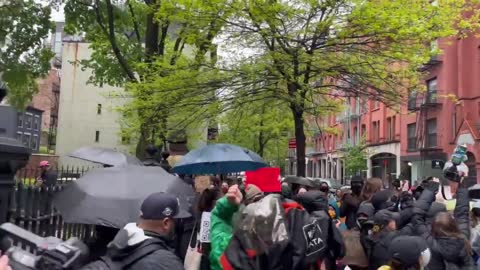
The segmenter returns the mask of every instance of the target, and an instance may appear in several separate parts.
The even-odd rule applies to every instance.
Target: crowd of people
[[[147,198],[141,206],[141,214],[137,223],[127,224],[108,245],[106,255],[86,266],[84,270],[107,269],[196,269],[203,270],[258,269],[321,270],[345,269],[358,270],[422,270],[477,269],[477,261],[480,248],[480,203],[475,203],[471,211],[468,190],[463,182],[458,183],[455,196],[456,204],[453,213],[448,212],[444,204],[434,201],[440,185],[438,180],[430,178],[413,188],[384,189],[382,179],[374,178],[365,180],[360,177],[353,177],[350,188],[333,193],[325,183],[315,187],[307,187],[295,184],[284,184],[280,193],[266,193],[253,184],[245,186],[242,182],[229,184],[216,182],[200,193],[192,210],[192,216],[181,209],[178,200],[171,194],[156,193]],[[193,222],[193,228],[178,230],[179,226],[186,227],[185,219]]]
[[[294,270],[424,270],[480,269],[480,202],[475,202],[471,208],[467,186],[462,179],[457,183],[452,182],[456,203],[453,213],[448,211],[445,204],[435,201],[440,186],[439,179],[429,178],[412,187],[406,183],[385,189],[383,179],[375,178],[365,179],[357,176],[352,178],[349,188],[333,190],[325,181],[312,186],[283,182],[278,192],[264,192],[257,186],[235,178],[224,182],[212,176],[209,187],[198,193],[187,213],[173,194],[153,193],[142,202],[138,222],[127,224],[122,230],[97,225],[96,241],[90,244],[90,262],[82,270],[126,269],[204,270],[257,269]],[[43,185],[49,183],[49,164],[43,163],[41,180]],[[180,175],[181,180],[195,188],[195,184],[192,177]],[[4,255],[0,260],[0,269],[7,269],[8,260]],[[152,162],[147,166],[160,166]]]

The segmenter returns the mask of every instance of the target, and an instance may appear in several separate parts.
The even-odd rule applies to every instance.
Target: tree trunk
[[[296,145],[296,156],[297,176],[301,176],[305,177],[306,174],[305,169],[305,154],[306,138],[304,128],[303,110],[294,104],[291,108],[293,114],[294,122],[295,133]]]

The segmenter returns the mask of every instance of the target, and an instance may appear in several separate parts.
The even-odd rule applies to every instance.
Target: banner
[[[253,184],[260,188],[264,192],[281,192],[280,173],[280,168],[262,168],[255,171],[248,171],[245,173],[246,179],[246,187],[249,184]]]

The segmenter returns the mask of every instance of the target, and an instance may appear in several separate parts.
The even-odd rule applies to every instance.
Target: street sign
[[[296,141],[296,140],[294,137],[293,139],[289,139],[288,145],[289,149],[296,149],[296,144],[297,146]]]

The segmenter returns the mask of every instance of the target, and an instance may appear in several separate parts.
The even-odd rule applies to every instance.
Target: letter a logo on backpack
[[[322,239],[322,231],[318,223],[314,222],[306,225],[303,227],[303,231],[306,242],[307,248],[306,252],[306,256],[309,256],[321,251],[324,249],[326,245]]]

